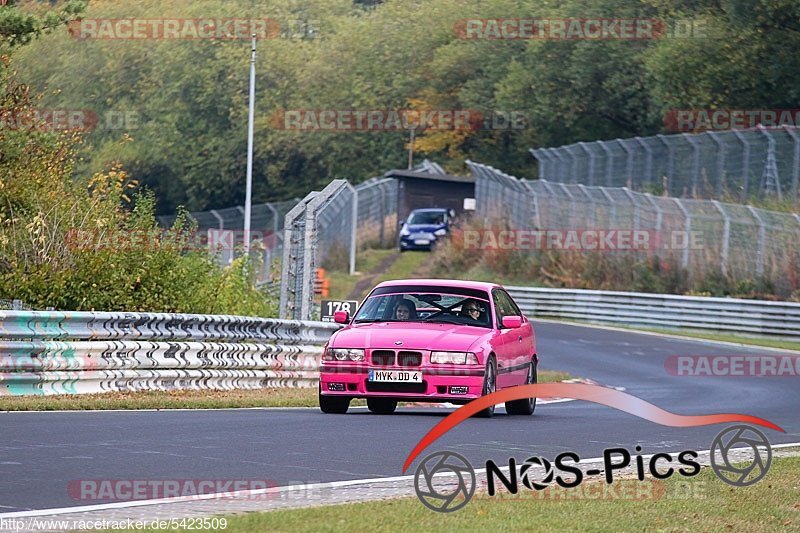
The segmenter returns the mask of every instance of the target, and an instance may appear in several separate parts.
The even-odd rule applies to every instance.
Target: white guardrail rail
[[[0,311],[0,396],[96,393],[118,391],[194,389],[251,389],[271,387],[316,387],[322,347],[332,333],[339,328],[338,324],[230,316],[148,313],[60,312],[52,311]],[[800,340],[800,303],[603,291],[517,287],[506,287],[529,317],[557,318],[607,324],[732,332]]]
[[[333,332],[341,326],[335,324],[228,316],[149,313],[0,311],[0,395],[34,395],[96,393],[119,391],[191,389],[233,389],[275,387],[316,387],[322,347]]]
[[[800,340],[800,303],[726,298],[684,296],[627,292],[520,287],[505,287],[528,317],[554,318],[583,321],[594,323],[676,329],[689,329],[722,332],[732,332],[750,335]]]

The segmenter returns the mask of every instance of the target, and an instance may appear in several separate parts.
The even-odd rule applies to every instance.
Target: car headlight
[[[408,230],[407,226],[403,226],[400,231],[400,235],[402,236],[406,236],[410,235],[410,231]]]
[[[454,352],[436,351],[431,353],[431,364],[479,364],[475,354],[470,352]]]
[[[434,234],[438,236],[443,236],[447,234],[447,230],[444,228],[442,228],[435,231]]]
[[[323,355],[323,360],[332,361],[336,360],[337,361],[365,361],[365,351],[362,349],[343,349],[327,348]]]

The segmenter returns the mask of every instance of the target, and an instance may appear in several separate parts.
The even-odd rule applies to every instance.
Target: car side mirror
[[[504,316],[502,319],[502,324],[504,328],[513,329],[520,328],[522,324],[522,317],[514,315],[515,316]]]
[[[347,324],[349,321],[349,312],[340,310],[334,312],[334,322],[340,324]]]

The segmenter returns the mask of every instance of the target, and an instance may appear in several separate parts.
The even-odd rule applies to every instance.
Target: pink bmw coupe
[[[502,286],[491,283],[449,280],[415,280],[385,281],[374,288],[353,317],[343,311],[335,313],[335,321],[347,326],[334,333],[325,347],[321,363],[319,405],[324,413],[346,413],[352,398],[366,398],[369,410],[379,414],[393,414],[399,401],[416,402],[449,402],[461,404],[503,388],[536,382],[538,359],[532,325]],[[531,398],[505,403],[508,414],[530,415],[534,412],[536,399]],[[481,416],[490,417],[494,414],[494,406],[481,412]]]

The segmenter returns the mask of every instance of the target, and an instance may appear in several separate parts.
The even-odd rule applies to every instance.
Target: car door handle
[[[518,337],[518,341],[521,342],[522,342],[523,339],[521,335]]]

